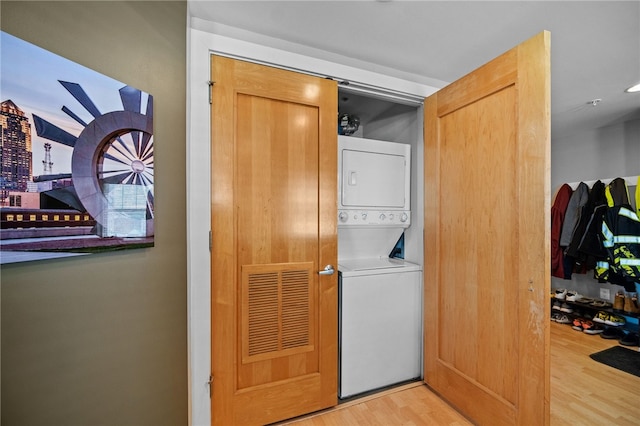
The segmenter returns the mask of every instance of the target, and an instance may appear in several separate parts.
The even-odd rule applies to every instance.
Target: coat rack
[[[636,187],[638,182],[638,175],[634,176],[620,177],[626,181],[627,187],[631,188],[632,187]],[[567,183],[574,191],[581,182],[584,182],[590,189],[598,180],[597,178],[596,180],[587,181],[580,181],[571,183]],[[614,178],[600,179],[599,180],[606,185],[607,185],[612,181],[618,177]]]

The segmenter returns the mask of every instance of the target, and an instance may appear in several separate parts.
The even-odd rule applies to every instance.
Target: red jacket
[[[552,276],[564,278],[563,259],[563,250],[559,243],[565,215],[570,198],[573,192],[572,188],[568,184],[564,183],[560,188],[557,193],[551,209],[551,268]]]

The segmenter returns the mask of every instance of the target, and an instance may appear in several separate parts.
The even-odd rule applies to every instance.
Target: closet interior
[[[422,378],[423,290],[423,259],[422,238],[423,220],[421,155],[422,115],[421,103],[384,95],[359,92],[348,85],[340,84],[338,104],[338,257],[339,287],[339,397],[342,401]]]

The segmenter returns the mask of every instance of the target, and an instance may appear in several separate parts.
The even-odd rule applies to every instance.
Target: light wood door
[[[337,267],[337,84],[333,81],[213,55],[212,60],[212,219],[212,365],[213,385],[212,418],[216,425],[266,424],[335,405],[337,401],[337,275],[319,275],[326,265]]]
[[[549,33],[543,32],[431,96],[425,103],[425,381],[467,416],[479,424],[541,425],[549,423],[549,319],[550,137],[550,102]]]

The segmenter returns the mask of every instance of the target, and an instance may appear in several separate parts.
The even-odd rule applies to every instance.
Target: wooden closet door
[[[337,404],[337,275],[319,275],[326,265],[337,265],[337,84],[333,81],[217,56],[212,56],[212,207],[212,365],[213,385],[212,420],[217,425],[266,424],[325,408]]]
[[[549,33],[543,32],[427,98],[425,107],[425,381],[467,416],[479,424],[496,425],[541,425],[549,423],[549,395],[550,191],[550,102]]]

